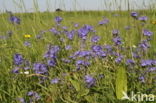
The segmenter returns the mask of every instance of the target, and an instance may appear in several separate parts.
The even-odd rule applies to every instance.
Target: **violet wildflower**
[[[149,72],[153,72],[156,71],[156,67],[149,67],[148,70]]]
[[[93,52],[98,52],[102,50],[102,47],[99,45],[93,45],[91,48]]]
[[[147,50],[150,46],[150,45],[147,40],[144,40],[140,42],[142,43],[138,44],[140,45],[138,46],[144,50]]]
[[[46,65],[41,63],[35,63],[33,69],[34,70],[36,74],[40,74],[44,75],[48,74],[48,69]]]
[[[68,32],[66,32],[66,34],[68,38],[68,39],[72,40],[74,38],[75,32],[73,29],[72,31]]]
[[[9,19],[13,24],[20,24],[21,21],[20,18],[19,18],[15,16],[11,15]]]
[[[23,56],[20,54],[14,54],[14,64],[17,65],[21,65],[22,64],[24,60],[23,61]]]
[[[141,62],[141,66],[145,67],[146,66],[151,66],[153,62],[153,60],[142,60]]]
[[[19,73],[19,69],[20,68],[16,67],[12,70],[12,73],[17,74]]]
[[[142,16],[137,19],[139,20],[145,22],[148,20],[147,16]]]
[[[113,36],[117,37],[120,33],[119,30],[115,29],[112,31]]]
[[[24,98],[17,98],[17,100],[21,103],[26,103]]]
[[[136,19],[137,19],[138,15],[138,13],[136,12],[131,12],[131,16]]]
[[[142,31],[144,35],[149,37],[154,34],[153,33],[153,32],[150,31],[146,29],[145,29]]]
[[[135,63],[135,61],[131,59],[127,59],[126,62],[127,65],[134,65]]]
[[[63,58],[61,60],[65,63],[70,63],[71,61],[71,60]]]
[[[54,28],[51,28],[49,31],[56,35],[59,35],[61,33]]]
[[[63,19],[62,17],[58,16],[55,17],[55,22],[59,24]]]
[[[142,83],[145,83],[145,77],[144,76],[140,76],[139,79]]]
[[[105,25],[109,23],[109,19],[105,18],[104,20],[100,21],[99,20],[99,25]]]
[[[57,46],[51,46],[51,44],[48,48],[48,49],[44,56],[46,58],[51,58],[55,59],[57,56],[58,51],[59,53],[60,47],[56,45]]]
[[[76,62],[76,66],[82,65],[83,66],[89,66],[91,64],[89,62],[82,60],[77,60]]]
[[[113,37],[113,40],[115,44],[115,45],[119,45],[123,43],[122,42],[121,40],[123,40],[119,37],[115,37],[114,39]]]
[[[25,46],[29,46],[30,48],[31,44],[31,43],[27,41],[25,41],[24,44]]]
[[[32,97],[33,101],[37,101],[41,98],[37,92],[31,91],[26,94],[31,97]]]
[[[89,25],[86,25],[84,26],[78,30],[78,36],[84,40],[86,40],[87,36],[90,31],[93,31],[93,27]]]
[[[122,61],[123,57],[124,56],[118,56],[115,60],[116,63],[120,63]]]
[[[85,77],[85,81],[87,85],[88,89],[89,88],[95,85],[96,81],[95,78],[91,77],[93,76],[87,75]]]
[[[53,59],[51,59],[47,61],[48,65],[49,66],[53,67],[56,66],[56,61]]]
[[[94,35],[91,39],[91,42],[95,42],[95,43],[99,41],[100,39],[100,37],[95,35],[95,37]]]
[[[55,78],[51,80],[51,84],[58,84],[60,80],[61,79]]]

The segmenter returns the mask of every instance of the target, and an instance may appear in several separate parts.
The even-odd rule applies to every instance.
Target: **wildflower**
[[[30,38],[32,36],[29,34],[25,34],[24,37],[26,38]]]
[[[63,19],[62,17],[58,16],[55,17],[55,22],[59,24]]]
[[[74,27],[78,27],[80,25],[76,23],[75,22]]]
[[[50,59],[49,61],[48,59],[48,66],[50,66],[54,67],[56,65],[56,61],[54,59]]]
[[[19,69],[20,68],[16,67],[12,70],[12,73],[17,74],[19,73]]]
[[[15,16],[11,15],[9,19],[11,23],[12,22],[14,24],[20,24],[21,21],[20,18],[19,18]]]
[[[148,71],[152,72],[156,71],[156,67],[152,67],[148,68]]]
[[[21,65],[22,64],[24,60],[23,61],[23,56],[20,54],[14,54],[14,64],[17,65]]]
[[[139,79],[142,83],[145,83],[145,77],[144,76],[140,76]]]
[[[88,89],[89,88],[95,85],[96,80],[94,79],[96,78],[91,77],[93,76],[87,75],[85,77],[85,81],[87,85]]]
[[[51,46],[51,44],[48,48],[48,49],[44,56],[45,58],[49,58],[56,59],[58,51],[60,50],[60,47],[58,46]]]
[[[74,37],[75,31],[73,30],[69,32],[66,32],[66,34],[68,38],[68,39],[72,40]]]
[[[144,40],[140,42],[142,43],[138,44],[140,45],[138,46],[144,50],[148,49],[150,46],[150,45],[147,40]]]
[[[46,65],[41,63],[35,63],[33,69],[34,70],[36,74],[42,74],[43,75],[48,73],[48,69]]]
[[[78,36],[84,40],[86,40],[88,33],[93,30],[93,27],[89,25],[85,25],[85,26],[79,29],[78,32]]]
[[[116,37],[114,38],[113,39],[113,40],[115,44],[115,45],[119,45],[122,44],[121,39],[120,37]]]
[[[100,37],[95,35],[95,37],[94,35],[91,39],[91,42],[95,42],[95,43],[99,41],[100,39]]]
[[[59,35],[61,33],[54,28],[51,28],[49,31],[56,35]]]
[[[123,57],[124,56],[118,56],[115,60],[116,63],[120,63],[122,61]]]
[[[51,84],[55,84],[59,83],[60,79],[56,78],[55,78],[51,80]]]
[[[61,60],[65,63],[69,63],[72,62],[68,59],[62,58]]]
[[[89,66],[91,64],[89,62],[82,60],[77,60],[76,62],[76,66],[82,65],[83,66]]]
[[[24,98],[17,98],[17,100],[21,103],[26,103]]]
[[[30,91],[26,94],[31,97],[32,97],[33,101],[36,101],[40,99],[41,98],[38,93],[33,91]]]
[[[136,12],[131,12],[131,16],[136,19],[137,19],[138,15],[138,13]]]
[[[142,60],[141,62],[141,66],[144,66],[142,67],[147,66],[151,66],[153,62],[153,60]]]
[[[105,25],[109,23],[109,19],[105,18],[104,20],[100,21],[99,20],[99,25]]]
[[[112,31],[113,36],[115,36],[115,37],[119,35],[119,30],[115,29]]]
[[[149,37],[154,34],[153,33],[153,32],[150,31],[146,29],[145,29],[142,31],[144,35]]]
[[[126,62],[127,65],[134,65],[136,63],[131,59],[127,59]]]
[[[98,45],[94,45],[91,47],[93,52],[98,52],[102,50],[102,47]]]
[[[139,20],[145,22],[148,20],[147,16],[142,16],[137,19]]]
[[[31,43],[27,41],[25,41],[24,44],[25,46],[29,46],[30,48],[31,44]]]
[[[69,45],[68,44],[65,48],[65,50],[70,50],[72,47]]]

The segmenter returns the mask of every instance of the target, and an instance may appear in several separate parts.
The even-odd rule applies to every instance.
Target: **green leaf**
[[[80,92],[80,83],[78,81],[70,79],[70,81],[78,93],[79,90]]]
[[[127,93],[127,78],[126,71],[124,67],[119,67],[121,68],[118,68],[116,76],[116,93],[117,99],[123,99],[121,98],[125,95],[122,93]]]

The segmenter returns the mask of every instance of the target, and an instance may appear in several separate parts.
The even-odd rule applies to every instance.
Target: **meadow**
[[[52,12],[20,13],[6,13],[0,14],[0,102],[3,103],[141,103],[155,103],[156,101],[156,97],[145,97],[141,100],[139,96],[143,93],[156,95],[156,34],[156,10],[139,10],[137,11],[86,11],[68,12],[64,11],[60,12]],[[132,98],[123,98],[125,92],[130,97],[132,91],[138,95],[133,101]]]

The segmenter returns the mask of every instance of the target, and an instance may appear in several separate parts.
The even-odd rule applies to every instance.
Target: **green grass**
[[[131,47],[127,51],[116,50],[126,55],[126,58],[131,58],[132,46],[136,45],[136,47],[142,38],[142,28],[146,28],[150,30],[154,33],[150,42],[151,43],[151,47],[147,53],[141,58],[146,59],[156,59],[156,37],[155,32],[156,24],[151,24],[152,21],[156,20],[156,10],[141,10],[143,11],[138,11],[140,15],[148,16],[148,20],[144,27],[141,26],[141,22],[133,19],[130,15],[130,11],[99,11],[67,12],[51,13],[47,12],[41,13],[40,12],[34,13],[29,13],[13,14],[21,18],[21,25],[15,25],[11,24],[8,20],[9,15],[5,13],[0,15],[0,35],[7,35],[7,31],[12,31],[13,35],[7,39],[0,39],[0,103],[17,103],[16,98],[21,97],[25,98],[28,102],[29,98],[27,95],[27,92],[32,90],[37,92],[41,96],[41,100],[33,103],[132,103],[129,101],[122,101],[117,99],[116,94],[115,86],[116,76],[116,72],[120,66],[124,67],[127,71],[128,79],[128,92],[134,91],[139,92],[146,93],[148,89],[152,88],[155,84],[152,83],[149,78],[155,78],[155,73],[151,73],[146,83],[143,84],[136,79],[140,73],[135,71],[141,71],[144,69],[139,66],[134,67],[132,71],[133,73],[128,72],[128,68],[123,64],[116,65],[109,57],[110,60],[96,59],[91,60],[92,65],[85,69],[77,72],[72,72],[76,68],[71,62],[70,64],[62,63],[60,59],[62,58],[66,58],[72,54],[77,50],[80,49],[81,42],[76,36],[73,41],[69,40],[64,36],[60,36],[66,40],[63,43],[58,40],[60,37],[55,36],[51,33],[47,32],[43,35],[43,39],[35,39],[36,35],[40,33],[40,31],[46,31],[55,26],[54,20],[55,16],[60,16],[64,19],[60,25],[67,26],[69,30],[76,29],[73,27],[73,23],[79,23],[81,28],[84,24],[88,24],[94,26],[97,35],[101,37],[100,41],[97,44],[105,46],[106,44],[113,45],[111,33],[113,29],[119,29],[122,39],[124,42],[123,46],[126,48]],[[67,45],[71,45],[73,49],[69,51],[61,50],[58,56],[58,63],[56,67],[49,69],[49,79],[40,85],[38,76],[30,76],[33,74],[33,70],[30,70],[30,75],[20,74],[15,74],[11,73],[11,72],[15,66],[13,63],[13,56],[15,53],[19,53],[23,55],[25,59],[30,61],[32,63],[31,68],[35,62],[45,62],[43,56],[46,50],[48,44],[58,45],[62,48]],[[92,74],[96,79],[96,86],[91,88],[86,88],[83,77],[87,74]],[[110,23],[106,26],[98,26],[98,22],[103,19],[103,16],[109,19]],[[52,79],[56,77],[61,78],[63,83],[57,84],[51,84],[48,82]],[[31,47],[27,47],[23,45],[24,41],[31,41]],[[88,39],[85,49],[89,50],[92,44]],[[128,25],[133,27],[131,30],[127,31],[123,28]],[[106,76],[100,80],[98,77],[99,74],[103,74]],[[32,36],[29,38],[24,38],[24,34],[29,34]],[[115,14],[119,14],[119,16],[112,16]],[[93,35],[89,34],[89,38]],[[66,72],[66,76],[62,75]],[[153,95],[156,92],[152,91]],[[23,66],[19,67],[23,69]]]

